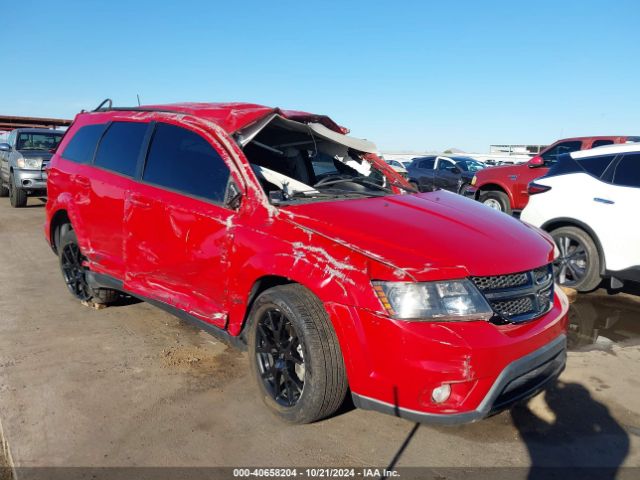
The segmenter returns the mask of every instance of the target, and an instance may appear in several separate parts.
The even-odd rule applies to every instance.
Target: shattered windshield
[[[324,136],[302,123],[275,119],[273,123],[267,125],[248,142],[244,146],[243,150],[264,190],[273,203],[381,196],[392,194],[394,186],[410,191],[410,187],[387,176],[365,157],[365,153],[349,147],[360,140],[333,133]],[[366,147],[365,141],[359,141]]]

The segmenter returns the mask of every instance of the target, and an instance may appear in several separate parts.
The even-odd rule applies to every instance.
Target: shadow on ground
[[[527,447],[531,460],[529,479],[550,478],[595,478],[604,479],[615,478],[617,472],[629,452],[630,444],[629,436],[623,428],[611,415],[607,407],[594,399],[586,388],[579,384],[559,382],[545,393],[545,401],[554,418],[550,420],[541,418],[526,405],[516,406],[511,412],[513,423]]]

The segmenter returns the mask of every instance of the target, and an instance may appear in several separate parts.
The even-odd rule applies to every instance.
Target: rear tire
[[[8,187],[3,184],[1,178],[0,180],[0,197],[5,197],[9,196],[9,191]]]
[[[570,226],[566,226],[554,230],[550,232],[560,252],[558,257],[554,262],[554,272],[557,282],[561,285],[575,289],[580,292],[588,292],[594,290],[601,282],[600,272],[601,260],[596,246],[590,235],[580,228]]]
[[[251,368],[264,402],[273,413],[286,422],[299,424],[310,423],[331,415],[342,405],[348,388],[344,363],[336,335],[322,302],[304,287],[297,284],[289,284],[268,289],[257,298],[252,307],[248,321],[248,347]]]
[[[114,302],[119,296],[119,292],[115,290],[91,287],[88,283],[87,278],[88,269],[84,264],[86,257],[81,253],[75,232],[69,229],[62,237],[58,248],[60,265],[61,271],[67,287],[72,295],[81,301],[90,302],[97,304],[106,304]]]
[[[14,208],[21,208],[27,205],[27,196],[26,191],[15,187],[13,172],[10,175],[8,190],[11,204]]]
[[[499,191],[490,191],[481,193],[479,201],[490,208],[496,210],[501,211],[509,215],[513,214],[509,198],[506,193]]]

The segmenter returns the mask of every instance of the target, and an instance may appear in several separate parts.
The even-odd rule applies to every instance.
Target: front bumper
[[[566,334],[568,318],[568,302],[563,293],[557,292],[550,311],[539,318],[518,324],[497,325],[484,321],[456,322],[409,322],[391,319],[366,309],[325,304],[336,329],[345,361],[349,383],[355,404],[361,408],[377,410],[417,421],[452,424],[472,422],[507,408],[514,403],[534,395],[551,383],[562,371],[566,362]],[[433,402],[432,395],[433,389],[444,384],[451,385],[451,395],[442,403]]]
[[[14,181],[14,187],[19,189],[35,191],[39,191],[46,190],[47,184],[47,173],[43,170],[33,170],[13,169]]]
[[[566,362],[566,337],[563,333],[554,341],[531,353],[509,364],[500,374],[478,407],[472,411],[450,414],[425,412],[409,409],[367,397],[352,393],[354,404],[360,408],[379,411],[417,422],[454,425],[473,422],[497,413],[520,401],[533,397],[555,381],[565,368]]]
[[[477,199],[478,190],[475,186],[470,186],[465,189],[464,189],[463,193],[465,197],[473,199]]]

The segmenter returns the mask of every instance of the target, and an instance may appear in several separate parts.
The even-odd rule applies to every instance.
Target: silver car
[[[26,206],[28,195],[45,195],[47,178],[46,167],[55,149],[62,138],[64,132],[56,130],[33,128],[21,128],[13,130],[9,135],[6,143],[0,143],[0,197],[10,196],[11,205],[18,208]]]

